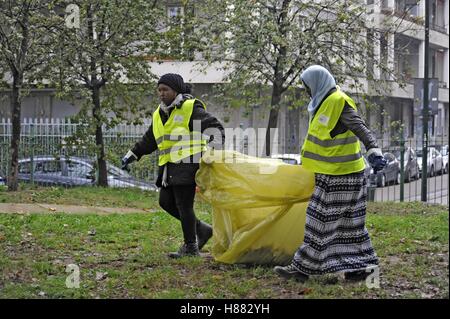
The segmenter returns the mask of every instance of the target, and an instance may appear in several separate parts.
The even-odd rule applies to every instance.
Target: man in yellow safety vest
[[[212,235],[212,227],[196,218],[193,208],[196,187],[195,182],[195,175],[199,167],[199,160],[208,143],[214,143],[214,148],[221,148],[226,140],[223,126],[216,118],[206,111],[205,104],[191,95],[190,86],[184,83],[183,78],[177,74],[169,73],[162,76],[158,82],[158,92],[161,103],[153,114],[152,124],[141,140],[122,158],[122,168],[127,169],[129,164],[145,155],[158,150],[159,154],[158,162],[159,172],[156,184],[160,189],[159,203],[162,208],[174,217],[181,221],[184,241],[178,252],[170,253],[168,257],[177,258],[187,256],[198,256],[200,251]],[[210,135],[206,132],[216,133]]]

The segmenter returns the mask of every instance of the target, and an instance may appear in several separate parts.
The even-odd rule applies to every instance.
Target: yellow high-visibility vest
[[[332,138],[330,134],[335,127],[342,113],[346,102],[356,110],[356,106],[354,101],[344,93],[338,89],[327,97],[323,102],[310,122],[307,135],[301,151],[302,156],[301,160],[304,167],[312,172],[331,175],[343,175],[361,171],[365,169],[365,164],[361,154],[361,150],[359,141],[355,134],[349,130]]]
[[[160,108],[159,106],[153,114],[153,132],[159,151],[159,158],[158,165],[162,166],[169,162],[174,163],[178,163],[186,158],[206,150],[207,141],[203,139],[201,132],[197,131],[190,132],[189,127],[190,119],[193,111],[195,99],[189,99],[184,101],[180,108],[176,107],[174,108],[165,124],[163,124],[159,112]],[[201,103],[206,110],[206,108],[203,102]]]

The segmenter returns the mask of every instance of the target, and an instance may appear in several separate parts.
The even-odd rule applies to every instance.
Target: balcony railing
[[[447,88],[447,82],[443,81],[440,81],[438,82],[439,88]]]
[[[442,33],[447,34],[447,29],[443,26],[435,24],[430,24],[430,27],[431,29]]]

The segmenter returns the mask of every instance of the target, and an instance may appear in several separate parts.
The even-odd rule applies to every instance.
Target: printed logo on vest
[[[182,122],[184,121],[184,117],[181,115],[176,115],[175,117],[174,115],[174,120],[172,121],[177,122]]]
[[[328,117],[323,114],[321,114],[318,119],[318,122],[325,126],[328,125],[329,119],[329,117]]]

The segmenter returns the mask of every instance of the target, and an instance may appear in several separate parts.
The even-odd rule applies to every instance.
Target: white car
[[[440,152],[439,152],[433,147],[429,147],[427,153],[428,157],[427,164],[427,175],[431,177],[442,173],[444,168],[443,163],[443,158]],[[422,175],[422,149],[418,149],[416,152],[417,156],[417,161],[421,175]]]
[[[442,157],[443,161],[444,173],[446,173],[446,175],[449,171],[448,162],[448,158],[449,154],[448,145],[444,145],[441,150]]]
[[[284,162],[288,164],[299,165],[301,164],[301,158],[300,154],[275,154],[271,156],[271,158],[276,159],[280,159]]]

